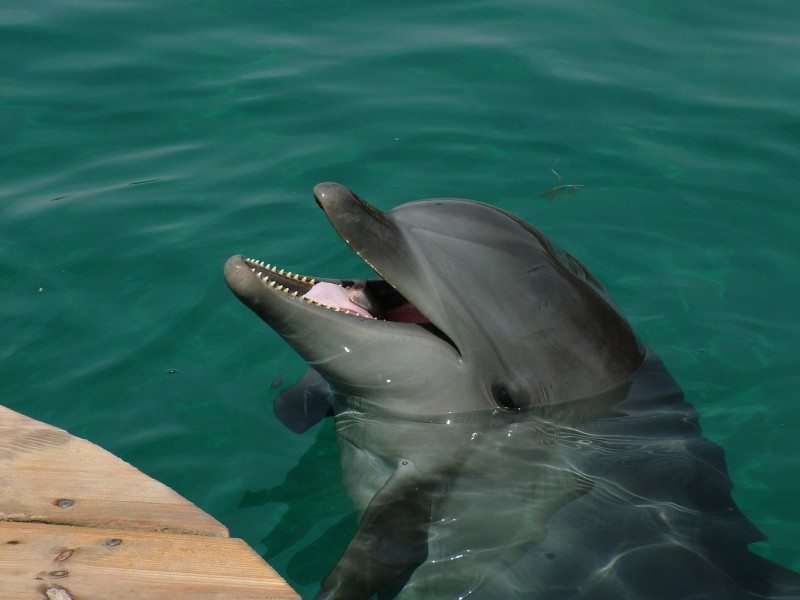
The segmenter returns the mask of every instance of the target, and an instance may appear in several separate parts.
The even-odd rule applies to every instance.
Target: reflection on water
[[[178,20],[173,3],[5,0],[0,6],[3,56],[0,234],[0,375],[4,405],[98,443],[196,502],[263,554],[287,547],[271,563],[307,597],[314,595],[298,556],[319,555],[318,573],[331,568],[350,536],[332,528],[352,512],[336,472],[295,478],[292,469],[311,441],[283,430],[264,405],[276,374],[292,380],[303,362],[231,302],[218,268],[233,251],[280,258],[289,265],[331,275],[350,272],[309,192],[318,181],[339,180],[390,207],[415,197],[462,196],[486,200],[532,221],[578,255],[608,287],[642,337],[656,347],[701,415],[705,435],[724,445],[738,504],[771,538],[758,552],[800,570],[799,477],[796,431],[800,428],[797,296],[800,138],[799,3],[795,0],[763,2],[498,2],[383,4],[360,1],[315,6],[234,0],[182,3]],[[263,505],[240,506],[243,491],[277,487],[286,478],[286,486]],[[318,435],[328,453],[316,459],[334,471],[338,460],[328,423]],[[572,198],[566,189],[551,202],[539,195],[561,184],[584,185]],[[296,531],[289,527],[288,512],[303,521]]]
[[[409,568],[400,598],[717,598],[794,597],[800,593],[800,577],[749,552],[747,545],[763,536],[736,507],[722,449],[702,436],[696,414],[657,357],[649,353],[644,364],[625,385],[604,395],[561,406],[517,412],[499,411],[459,414],[420,422],[346,409],[336,417],[346,487],[364,518],[344,562],[358,559],[359,570],[383,569],[393,560]],[[403,513],[388,507],[395,497],[407,507]]]
[[[311,534],[319,522],[339,517],[335,524],[310,542],[302,551],[293,556],[287,567],[292,579],[303,584],[315,584],[322,580],[345,548],[356,527],[356,519],[350,503],[334,491],[341,486],[341,471],[338,467],[338,459],[330,450],[335,444],[335,435],[332,427],[323,427],[312,445],[280,484],[268,489],[247,490],[240,499],[239,508],[245,509],[268,504],[275,506],[286,505],[287,509],[273,529],[261,541],[267,550],[262,554],[266,560],[271,561],[298,541]],[[305,492],[300,496],[296,493],[300,488]]]

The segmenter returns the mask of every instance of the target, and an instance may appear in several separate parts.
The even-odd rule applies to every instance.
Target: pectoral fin
[[[316,600],[368,600],[379,591],[388,587],[401,587],[419,565],[426,560],[428,552],[428,530],[431,508],[431,479],[422,477],[411,461],[401,460],[393,474],[373,498],[362,517],[358,530],[342,557],[328,577],[323,582]]]
[[[281,392],[274,402],[273,407],[274,413],[283,424],[295,433],[303,433],[324,418],[333,414],[330,402],[331,394],[329,383],[318,373],[310,368],[299,381],[289,388]]]

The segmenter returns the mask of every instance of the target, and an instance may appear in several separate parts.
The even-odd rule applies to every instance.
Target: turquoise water
[[[795,448],[800,421],[800,338],[798,258],[800,254],[800,37],[796,33],[800,4],[789,0],[724,2],[450,2],[379,5],[367,2],[305,3],[9,0],[0,7],[0,373],[2,403],[104,446],[197,503],[258,550],[306,597],[335,562],[356,524],[339,482],[338,458],[330,423],[297,437],[275,421],[269,405],[279,389],[304,373],[304,363],[229,293],[220,274],[225,259],[237,251],[278,263],[291,270],[330,276],[364,274],[364,267],[344,247],[312,200],[311,187],[319,181],[338,180],[384,209],[417,197],[454,196],[484,200],[523,216],[580,259],[606,285],[642,337],[660,354],[699,411],[706,434],[725,448],[739,506],[770,537],[756,551],[800,570],[800,455]],[[581,186],[550,194],[558,185]]]

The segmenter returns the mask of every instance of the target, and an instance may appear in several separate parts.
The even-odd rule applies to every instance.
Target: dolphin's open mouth
[[[362,279],[339,279],[315,277],[290,272],[251,258],[240,256],[239,260],[255,275],[264,287],[261,293],[271,293],[280,294],[296,301],[341,314],[353,318],[378,320],[416,325],[421,327],[455,347],[449,337],[437,327],[396,289],[385,280],[380,278]]]
[[[424,324],[431,322],[411,304],[392,286],[382,279],[342,280],[295,274],[251,258],[242,257],[243,261],[267,288],[287,295],[305,303],[353,316],[397,322]]]
[[[459,357],[464,356],[451,320],[451,303],[443,302],[435,269],[427,269],[414,254],[415,241],[387,216],[340,184],[324,183],[314,187],[314,198],[346,245],[376,273],[377,277],[362,279],[338,279],[317,277],[289,272],[241,255],[232,256],[225,265],[225,280],[239,299],[293,345],[305,359],[319,361],[339,347],[353,349],[342,340],[352,340],[347,344],[370,342],[374,347],[381,339],[387,349],[400,339],[413,340],[425,346],[433,338],[448,345]],[[311,332],[323,333],[323,338],[312,338]],[[332,346],[324,351],[319,345]]]

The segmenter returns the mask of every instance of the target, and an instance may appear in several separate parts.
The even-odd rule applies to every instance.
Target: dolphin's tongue
[[[363,317],[370,318],[379,317],[389,321],[422,324],[430,322],[415,306],[407,302],[398,306],[388,309],[382,316],[380,308],[373,303],[365,292],[363,284],[356,283],[350,288],[345,288],[339,285],[327,282],[318,282],[303,297],[326,305],[331,307],[349,311]]]
[[[305,295],[304,297],[334,308],[338,308],[352,312],[367,318],[375,318],[366,309],[351,301],[350,296],[351,291],[336,284],[325,282],[319,282],[312,287]]]

